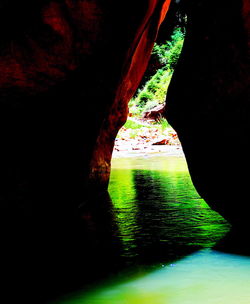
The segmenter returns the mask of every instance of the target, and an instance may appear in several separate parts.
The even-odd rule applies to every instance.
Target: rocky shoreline
[[[125,157],[142,156],[154,156],[159,154],[175,156],[184,156],[182,148],[180,142],[176,133],[172,128],[167,128],[166,130],[162,131],[155,127],[143,127],[137,130],[129,129],[122,127],[115,141],[113,153],[113,158]]]

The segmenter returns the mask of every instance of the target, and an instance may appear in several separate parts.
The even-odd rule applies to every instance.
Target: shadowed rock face
[[[35,205],[38,197],[42,201],[52,205],[77,205],[87,196],[83,186],[106,189],[108,181],[111,155],[115,136],[127,117],[127,103],[136,89],[145,70],[158,29],[168,9],[170,0],[126,1],[122,4],[115,1],[70,1],[21,1],[1,1],[0,61],[1,164],[0,177],[2,206],[11,204],[14,208],[24,208],[28,201],[30,206]]]
[[[16,210],[25,209],[25,205],[33,206],[38,203],[59,206],[77,205],[86,199],[86,189],[106,189],[109,177],[110,163],[115,136],[127,117],[127,104],[139,84],[146,67],[157,32],[168,10],[170,0],[127,1],[122,4],[115,1],[79,1],[21,1],[1,1],[0,58],[1,167],[0,174],[0,190],[2,206],[11,206]],[[248,122],[249,118],[247,44],[247,36],[249,28],[249,7],[246,1],[207,1],[183,1],[184,13],[188,15],[187,36],[180,62],[173,78],[167,98],[169,112],[167,114],[170,121],[177,130],[182,141],[194,182],[201,195],[217,210],[230,219],[240,221],[243,212],[235,212],[234,205],[236,201],[245,211],[248,185],[245,174],[249,149]]]
[[[248,217],[249,201],[248,179],[249,157],[249,73],[248,50],[249,28],[249,6],[246,1],[229,1],[186,1],[187,27],[187,32],[183,50],[178,67],[175,72],[167,95],[168,109],[167,117],[178,133],[182,142],[193,180],[199,192],[214,209],[218,211],[233,223],[242,225]]]
[[[24,303],[42,303],[60,293],[83,286],[84,282],[88,282],[104,276],[119,264],[119,242],[113,238],[110,230],[114,228],[109,206],[103,200],[100,195],[101,190],[106,190],[108,181],[111,155],[115,136],[127,117],[127,103],[137,87],[145,70],[160,23],[164,19],[170,1],[156,0],[119,1],[113,0],[81,0],[50,1],[50,0],[0,1],[0,145],[0,196],[1,282],[1,300],[6,303],[22,299]],[[93,214],[97,214],[97,226]],[[76,209],[81,203],[82,209]],[[5,294],[7,299],[3,300]]]
[[[6,293],[8,303],[13,303],[13,297],[23,298],[25,303],[40,303],[61,290],[82,287],[82,282],[111,271],[110,265],[116,269],[120,259],[120,244],[111,232],[114,227],[113,214],[109,212],[110,198],[101,199],[100,192],[106,189],[109,177],[110,163],[115,136],[127,117],[127,103],[139,84],[147,64],[158,29],[166,14],[170,0],[61,0],[1,0],[0,5],[0,150],[1,279],[2,284],[1,297]],[[169,120],[178,132],[184,148],[194,182],[198,190],[211,206],[235,224],[248,231],[248,180],[245,175],[249,166],[249,123],[247,41],[249,26],[249,6],[247,1],[240,0],[200,1],[182,0],[188,21],[187,36],[181,59],[172,81],[167,98]],[[83,205],[80,211],[74,208],[89,199],[89,204]]]

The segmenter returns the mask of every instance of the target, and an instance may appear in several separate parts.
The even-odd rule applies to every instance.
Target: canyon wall
[[[172,30],[175,15],[173,11],[168,15],[170,0],[61,0],[1,0],[0,5],[0,147],[1,283],[1,297],[6,296],[6,303],[19,301],[23,298],[25,303],[39,303],[78,288],[82,289],[85,283],[109,273],[120,264],[129,266],[120,260],[120,249],[125,245],[120,243],[118,229],[116,216],[110,212],[112,204],[106,192],[110,169],[110,163],[115,136],[127,117],[127,104],[139,84],[147,65],[152,47],[160,25],[166,16],[164,25],[168,34]],[[193,181],[201,196],[205,198],[212,208],[218,211],[242,232],[241,244],[248,249],[249,215],[248,171],[249,165],[249,117],[248,80],[249,3],[245,0],[200,0],[182,0],[180,4],[187,21],[187,34],[180,60],[171,82],[167,98],[166,116],[178,133],[185,152]],[[153,261],[156,250],[149,252]]]
[[[90,0],[40,1],[13,1],[1,1],[0,58],[0,94],[1,132],[0,191],[2,206],[11,206],[15,210],[31,209],[37,204],[62,207],[77,206],[86,200],[93,189],[106,190],[109,176],[111,155],[115,136],[127,117],[127,104],[137,87],[146,68],[158,29],[166,14],[170,1],[156,0],[126,1],[121,4],[116,1]]]
[[[1,206],[9,206],[18,211],[31,208],[37,204],[62,207],[77,206],[88,199],[88,193],[107,189],[112,152],[115,136],[127,117],[127,104],[139,84],[147,65],[159,27],[166,15],[170,4],[169,0],[128,1],[124,2],[96,0],[35,1],[12,1],[1,1],[0,58],[0,97],[1,132],[0,190]],[[248,166],[249,144],[248,124],[249,118],[248,79],[249,6],[247,1],[189,1],[181,0],[181,6],[187,21],[187,33],[181,58],[173,77],[167,97],[167,117],[180,136],[195,186],[212,207],[231,220],[239,223],[247,208],[248,184],[245,171]],[[173,12],[169,21],[169,28],[173,27]],[[168,27],[167,17],[164,25]],[[235,203],[240,207],[235,210]]]
[[[249,145],[249,44],[249,2],[234,0],[231,1],[183,1],[183,10],[187,17],[187,33],[179,63],[172,79],[167,96],[167,116],[170,122],[177,131],[182,142],[189,166],[192,178],[198,191],[207,201],[212,208],[218,211],[233,223],[241,225],[247,222],[249,205],[248,191]]]

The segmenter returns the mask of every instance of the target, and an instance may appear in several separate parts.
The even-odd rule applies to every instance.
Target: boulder
[[[165,111],[165,104],[160,104],[162,105],[159,105],[151,109],[150,110],[143,113],[143,118],[148,119],[155,120],[153,121],[159,122],[163,116],[163,115]]]

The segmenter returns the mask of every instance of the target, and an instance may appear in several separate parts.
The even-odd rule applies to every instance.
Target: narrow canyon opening
[[[34,1],[2,0],[0,6],[1,23],[0,72],[1,153],[0,164],[1,237],[1,296],[8,302],[43,303],[63,303],[68,293],[70,303],[144,303],[205,303],[214,298],[214,302],[247,304],[250,297],[249,224],[249,180],[245,178],[249,162],[249,58],[248,54],[249,10],[248,0],[216,1],[156,0],[120,1],[86,0],[40,0]],[[180,23],[186,25],[185,41],[180,58],[173,74],[169,72],[173,67],[183,39]],[[188,163],[188,167],[176,133],[177,132]],[[114,147],[113,159],[112,154],[115,138],[123,124]],[[246,255],[242,259],[228,252]],[[150,58],[149,68],[141,81]],[[130,99],[130,114],[126,109]],[[164,104],[167,87],[166,107]],[[151,53],[156,38],[157,43]]]
[[[146,155],[152,153],[163,151],[171,153],[182,153],[181,145],[176,132],[170,125],[166,119],[165,114],[167,110],[166,98],[167,90],[169,85],[175,68],[177,64],[183,46],[185,34],[185,28],[180,27],[176,27],[172,33],[168,40],[157,42],[156,40],[147,69],[141,82],[133,97],[128,104],[129,109],[126,123],[120,130],[116,138],[113,155],[115,157],[124,154],[131,154],[138,152]]]
[[[134,96],[129,103],[129,114],[126,122],[119,132],[116,138],[113,152],[109,190],[121,242],[124,247],[123,256],[129,260],[139,256],[141,251],[157,246],[164,249],[164,244],[174,244],[173,252],[178,248],[211,248],[229,231],[229,225],[219,214],[212,210],[197,192],[192,182],[183,150],[177,134],[165,118],[167,111],[166,97],[168,88],[182,49],[185,37],[185,29],[177,26],[173,31],[169,40],[159,43],[155,43],[150,61],[142,81]],[[154,254],[145,257],[151,259]]]

